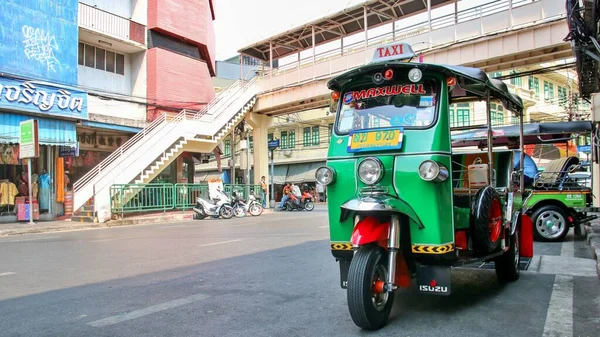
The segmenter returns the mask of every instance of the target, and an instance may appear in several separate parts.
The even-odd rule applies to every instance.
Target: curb
[[[600,278],[600,225],[593,225],[591,226],[586,226],[586,239],[594,257],[596,260],[596,269],[598,277]]]
[[[42,226],[34,228],[22,228],[3,230],[0,229],[0,237],[17,235],[34,234],[73,231],[79,230],[104,228],[150,224],[162,223],[166,222],[189,221],[193,220],[193,213],[183,213],[185,214],[180,214],[164,216],[148,217],[116,220],[110,220],[104,223],[90,222],[64,222],[64,224],[44,227]],[[273,209],[264,209],[262,215],[275,213]]]

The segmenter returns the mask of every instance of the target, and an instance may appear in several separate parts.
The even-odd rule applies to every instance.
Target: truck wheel
[[[550,205],[545,205],[536,210],[532,215],[532,218],[534,226],[534,237],[539,241],[555,242],[563,240],[568,233],[569,227],[567,220],[567,216],[564,210],[558,206]]]
[[[361,328],[369,330],[377,330],[384,326],[387,322],[393,303],[394,293],[386,292],[383,288],[388,272],[387,267],[387,256],[381,247],[374,245],[368,245],[360,248],[353,257],[348,272],[347,295],[348,305],[351,317],[355,324]]]
[[[490,253],[496,250],[502,238],[503,219],[502,214],[502,203],[500,197],[493,187],[488,186],[479,190],[475,196],[471,209],[470,219],[473,236],[473,242],[475,249],[481,253],[486,254]]]
[[[520,263],[519,242],[519,230],[518,227],[514,234],[510,238],[510,246],[509,250],[502,255],[495,259],[495,268],[496,274],[498,279],[503,282],[507,282],[516,281],[520,275],[520,271],[519,267]]]

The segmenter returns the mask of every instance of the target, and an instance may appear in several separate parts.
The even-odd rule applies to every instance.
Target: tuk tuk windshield
[[[436,119],[436,109],[439,99],[439,84],[433,80],[426,80],[420,83],[400,84],[392,84],[377,86],[362,86],[343,93],[339,113],[337,119],[336,131],[342,135],[354,130],[394,127],[426,128],[432,125]]]

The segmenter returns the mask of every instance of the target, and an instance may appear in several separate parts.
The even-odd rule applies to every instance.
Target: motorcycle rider
[[[283,191],[283,195],[280,204],[278,208],[283,209],[287,200],[289,199],[289,195],[288,195],[291,191],[290,183],[286,183],[284,186]]]
[[[300,204],[300,199],[302,196],[302,194],[299,187],[293,183],[291,185],[291,190],[294,196],[296,197],[294,201],[295,201],[296,204]]]

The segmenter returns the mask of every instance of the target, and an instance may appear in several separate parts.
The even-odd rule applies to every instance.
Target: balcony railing
[[[80,2],[78,9],[78,23],[80,27],[99,32],[119,39],[137,42],[144,45],[146,44],[145,35],[146,27],[140,24],[123,17],[114,14]]]

